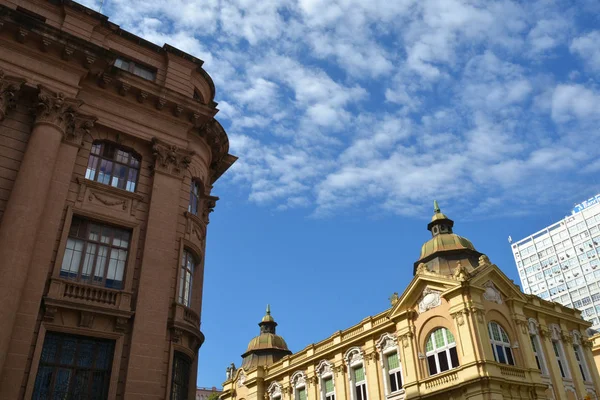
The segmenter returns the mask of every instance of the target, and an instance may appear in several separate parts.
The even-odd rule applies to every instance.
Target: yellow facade
[[[592,353],[592,342],[585,333],[590,324],[581,318],[579,311],[523,293],[484,255],[476,251],[469,241],[452,233],[453,222],[441,212],[436,204],[434,217],[428,227],[434,237],[424,247],[415,269],[415,276],[401,296],[393,296],[391,308],[379,314],[365,318],[360,323],[293,354],[286,354],[262,365],[229,369],[221,400],[349,400],[408,399],[597,399],[600,392],[600,378]],[[254,339],[244,357],[253,351],[263,354],[269,349],[252,349]]]

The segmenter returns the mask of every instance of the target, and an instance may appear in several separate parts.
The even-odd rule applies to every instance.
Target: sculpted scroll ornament
[[[77,111],[83,102],[80,100],[66,98],[63,92],[53,92],[40,85],[38,85],[39,90],[38,99],[35,108],[35,124],[43,123],[53,125],[59,129],[64,134],[68,131],[73,130]]]
[[[189,150],[181,149],[176,146],[163,142],[156,138],[152,138],[152,151],[155,158],[155,163],[154,170],[163,172],[177,176],[183,176],[183,173],[188,167],[191,162],[191,158],[194,154],[194,152]]]
[[[426,287],[422,295],[421,300],[418,305],[419,313],[423,313],[431,309],[441,305],[441,292],[432,289],[428,287]]]
[[[5,75],[4,71],[0,70],[0,121],[4,120],[8,112],[16,107],[16,100],[19,92],[25,80],[20,78],[10,77]]]

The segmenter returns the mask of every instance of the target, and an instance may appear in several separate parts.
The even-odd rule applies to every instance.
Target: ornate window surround
[[[583,376],[585,382],[591,382],[591,376],[585,356],[584,351],[582,351],[582,347],[581,342],[582,344],[581,333],[577,330],[572,330],[571,333],[573,340],[573,350],[575,354],[576,360]]]
[[[384,386],[384,391],[386,396],[404,391],[403,386],[404,377],[403,375],[402,360],[400,359],[400,355],[398,343],[396,335],[388,333],[384,333],[376,343],[376,347],[380,355],[380,362],[382,370]],[[399,366],[398,370],[393,370],[392,373],[400,372],[400,388],[393,392],[391,391],[390,372],[386,361],[386,357],[394,352],[397,354],[399,362]]]
[[[354,373],[354,369],[358,367],[362,367],[365,372],[364,382],[365,388],[368,388],[368,383],[364,359],[364,353],[359,347],[355,346],[347,350],[344,356],[344,361],[346,362],[348,369],[348,376],[350,388],[350,392],[351,396],[350,400],[357,400],[356,389],[356,385]],[[361,400],[368,400],[368,393],[367,391],[366,398]]]
[[[550,337],[561,375],[565,379],[571,379],[571,374],[566,357],[565,349],[563,343],[561,336],[562,330],[558,324],[550,324],[548,327],[550,331]]]
[[[307,379],[305,372],[301,371],[297,371],[291,376],[290,381],[292,386],[293,394],[293,399],[299,400],[299,390],[304,388],[306,395],[306,399],[308,399]]]
[[[533,352],[540,366],[542,376],[549,377],[549,371],[547,366],[547,362],[542,345],[540,338],[539,329],[539,323],[533,318],[528,318],[528,332],[532,342],[535,347],[536,351]]]
[[[325,379],[331,378],[334,386],[333,398],[335,398],[335,380],[333,370],[333,365],[327,360],[321,360],[315,370],[317,374],[319,383],[320,392],[320,396],[321,400],[327,400],[328,397],[324,383]]]
[[[269,400],[280,400],[282,399],[283,387],[279,382],[275,381],[268,386],[267,393],[269,397]]]

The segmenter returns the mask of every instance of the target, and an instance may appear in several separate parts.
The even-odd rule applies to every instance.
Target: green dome
[[[422,246],[419,261],[424,259],[437,252],[443,251],[460,250],[464,250],[466,249],[476,251],[476,250],[472,243],[467,239],[453,233],[446,234],[438,235],[433,237]]]
[[[246,353],[258,350],[271,349],[285,350],[289,350],[287,345],[284,339],[280,336],[273,333],[261,333],[260,335],[252,339],[249,343],[247,348]]]

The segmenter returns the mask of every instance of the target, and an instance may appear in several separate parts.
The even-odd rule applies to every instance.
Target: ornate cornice
[[[182,178],[186,170],[191,162],[191,158],[195,152],[184,149],[181,149],[174,145],[169,144],[160,140],[157,138],[152,138],[152,150],[155,160],[154,171],[168,174]]]
[[[54,126],[65,135],[67,131],[74,131],[76,115],[78,109],[83,103],[81,100],[66,98],[64,93],[60,92],[55,92],[48,89],[41,85],[38,85],[39,92],[36,104],[34,108],[35,116],[35,124],[46,124]]]
[[[8,112],[16,107],[16,101],[19,93],[25,80],[21,78],[9,76],[6,76],[3,70],[0,70],[0,121],[4,120]]]

